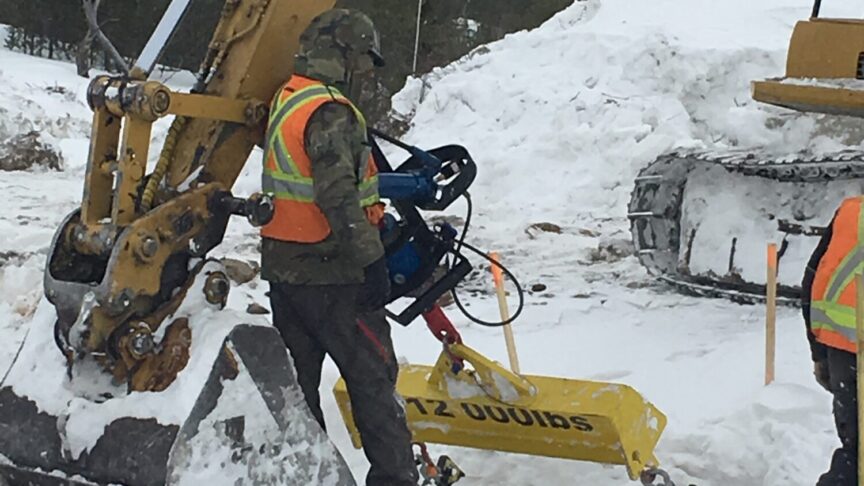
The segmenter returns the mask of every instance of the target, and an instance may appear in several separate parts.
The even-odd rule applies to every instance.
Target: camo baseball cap
[[[305,63],[309,71],[326,73],[330,78],[347,69],[356,72],[364,72],[386,64],[381,51],[380,36],[371,19],[362,12],[348,9],[332,9],[315,18],[300,37],[300,47],[297,58]]]

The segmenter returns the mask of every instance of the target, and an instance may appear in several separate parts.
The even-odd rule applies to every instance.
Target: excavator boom
[[[140,364],[159,359],[158,353],[140,353],[127,347],[133,343],[151,347],[149,334],[157,332],[160,322],[145,322],[155,314],[165,314],[180,301],[168,296],[190,280],[188,259],[203,257],[221,242],[229,216],[239,207],[268,206],[265,198],[256,198],[244,206],[231,196],[230,190],[255,145],[262,137],[270,97],[290,74],[300,33],[315,15],[333,6],[333,1],[244,0],[227,1],[199,71],[193,93],[180,93],[146,77],[189,5],[187,0],[173,0],[129,77],[100,76],[93,80],[88,91],[88,102],[94,111],[93,129],[81,211],[72,214],[57,233],[46,273],[46,294],[59,311],[57,334],[70,362],[95,353],[104,366],[118,378],[140,383],[150,378],[130,376],[131,369],[148,370],[153,367]],[[146,174],[152,122],[166,116],[175,116],[153,172]],[[82,310],[86,295],[92,295],[85,314]]]

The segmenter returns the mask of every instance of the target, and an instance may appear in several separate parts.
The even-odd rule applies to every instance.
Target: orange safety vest
[[[851,352],[856,352],[856,288],[855,277],[864,271],[864,213],[862,209],[864,195],[844,200],[837,212],[832,225],[831,240],[817,267],[811,291],[811,330],[817,341],[827,346]]]
[[[284,241],[306,243],[318,243],[327,238],[331,231],[328,220],[314,201],[314,183],[311,167],[311,161],[305,150],[305,129],[313,113],[325,103],[336,101],[352,108],[361,124],[365,134],[367,124],[362,114],[351,102],[336,89],[317,81],[295,75],[284,85],[275,98],[271,107],[265,146],[262,184],[263,192],[274,198],[275,212],[273,220],[261,229],[261,236]],[[360,196],[361,203],[370,219],[380,211],[377,171],[370,152],[359,165],[357,173],[357,186]]]

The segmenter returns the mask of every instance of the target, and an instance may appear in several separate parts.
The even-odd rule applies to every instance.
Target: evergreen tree
[[[460,58],[478,46],[501,38],[509,32],[536,27],[556,12],[571,4],[575,0],[423,0],[423,7],[417,69],[418,76]],[[80,0],[0,0],[0,23],[11,26],[4,43],[7,47],[30,54],[58,59],[77,60],[80,72],[85,60],[94,59],[99,67],[111,66],[107,56],[98,54],[98,45],[91,53],[87,46],[88,30]],[[381,32],[383,50],[389,64],[374,79],[366,80],[367,89],[359,102],[373,120],[383,120],[389,109],[389,97],[402,87],[407,76],[412,75],[418,3],[414,0],[337,0],[337,7],[352,8],[366,12],[375,22]],[[98,15],[102,29],[115,45],[120,54],[130,61],[137,57],[171,0],[101,0]],[[205,52],[213,30],[220,17],[224,0],[194,0],[186,17],[165,52],[161,62],[174,67],[196,71]]]

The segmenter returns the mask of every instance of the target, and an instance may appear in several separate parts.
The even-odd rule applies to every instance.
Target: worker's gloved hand
[[[819,385],[823,387],[826,391],[831,392],[830,377],[828,365],[827,360],[823,360],[814,362],[814,375]]]
[[[388,303],[390,292],[390,282],[386,259],[383,257],[368,266],[364,269],[364,282],[358,298],[357,306],[359,311],[364,312],[369,312],[382,309]]]

